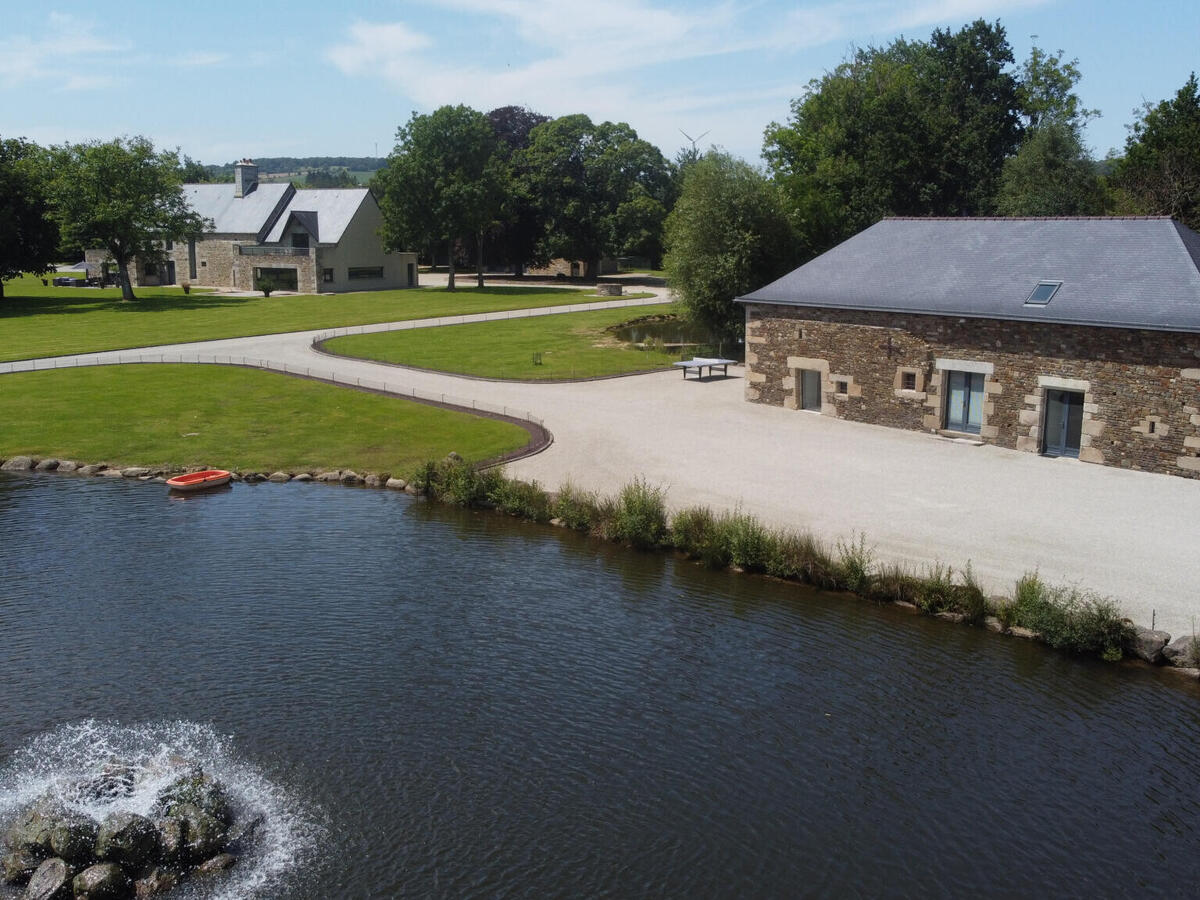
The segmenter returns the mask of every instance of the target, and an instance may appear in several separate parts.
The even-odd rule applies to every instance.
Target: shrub
[[[418,495],[433,497],[437,495],[438,472],[436,463],[432,461],[426,461],[417,466],[410,474],[406,480],[414,489]]]
[[[740,512],[724,515],[717,520],[715,538],[717,543],[725,548],[724,555],[728,555],[729,563],[748,571],[763,572],[767,570],[768,562],[772,554],[773,537],[759,521],[751,516]]]
[[[630,542],[635,548],[648,549],[662,545],[665,541],[667,528],[664,497],[661,488],[652,487],[639,477],[622,488],[615,505],[615,514],[609,538]]]
[[[717,523],[712,511],[707,507],[694,507],[678,511],[672,518],[670,526],[673,546],[690,556],[701,560],[708,566],[714,568],[723,568],[729,565],[730,559],[725,546],[717,538]]]
[[[825,546],[808,532],[777,535],[767,562],[767,572],[778,577],[801,580],[816,587],[827,589],[840,589],[843,585],[838,566]]]
[[[535,522],[546,522],[552,517],[550,498],[536,481],[528,483],[515,479],[500,477],[489,493],[489,500],[503,511],[511,515]]]
[[[553,517],[560,518],[571,530],[588,531],[596,514],[596,499],[593,493],[580,491],[568,482],[561,487],[553,501],[551,510]]]
[[[262,292],[265,297],[269,297],[273,291],[279,290],[283,288],[281,280],[272,274],[262,274],[254,278],[254,289]]]
[[[982,623],[989,610],[986,596],[974,575],[972,567],[969,560],[962,573],[963,582],[958,588],[957,608],[964,615],[964,619],[968,624],[977,625]]]
[[[1131,637],[1131,627],[1111,601],[1075,587],[1047,587],[1034,572],[1023,576],[1017,583],[1014,600],[1017,624],[1038,632],[1044,642],[1053,647],[1078,653],[1093,653],[1109,660],[1120,660]]]
[[[916,604],[921,581],[906,568],[899,564],[890,564],[880,568],[873,578],[871,589],[868,596],[880,602],[902,602]]]
[[[182,281],[180,286],[184,294],[186,295],[190,294],[191,284],[186,281]]]
[[[837,546],[838,554],[837,565],[845,588],[855,593],[865,596],[870,594],[872,579],[871,571],[873,552],[866,544],[865,535],[859,534],[856,540],[852,537],[850,542],[839,541]]]
[[[955,587],[953,583],[953,568],[936,563],[929,567],[927,574],[918,580],[916,595],[916,603],[925,613],[932,614],[953,609],[955,605]]]
[[[437,496],[449,503],[466,507],[477,507],[489,504],[492,490],[504,479],[502,473],[495,469],[483,471],[476,470],[474,466],[461,459],[448,459],[437,467],[436,492]]]
[[[610,495],[596,498],[589,532],[592,536],[609,540],[620,540],[617,530],[618,501]]]

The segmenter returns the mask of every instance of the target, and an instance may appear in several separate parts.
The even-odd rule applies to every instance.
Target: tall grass
[[[564,526],[607,540],[629,544],[640,549],[673,548],[713,568],[734,568],[832,590],[844,590],[875,601],[912,603],[927,614],[956,613],[968,624],[979,625],[992,613],[1005,629],[1019,625],[1034,631],[1051,647],[1119,661],[1130,643],[1131,627],[1112,602],[1075,587],[1048,587],[1034,572],[1019,579],[1011,597],[989,601],[968,562],[960,571],[938,562],[919,574],[900,564],[876,565],[873,551],[862,534],[838,542],[834,550],[810,533],[771,530],[743,511],[716,514],[708,507],[689,507],[667,516],[664,491],[639,478],[625,485],[616,496],[599,496],[565,483],[553,496],[536,484],[507,478],[499,469],[479,470],[458,458],[418,466],[409,479],[417,492],[456,505],[494,508],[530,521],[545,522],[556,517]]]

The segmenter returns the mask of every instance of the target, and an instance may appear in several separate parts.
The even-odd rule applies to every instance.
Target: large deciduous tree
[[[1200,228],[1200,87],[1194,72],[1173,98],[1146,107],[1131,129],[1123,157],[1117,165],[1113,180],[1132,200],[1135,207],[1145,214],[1170,215],[1192,228]]]
[[[687,167],[680,195],[665,224],[665,266],[670,284],[692,319],[707,326],[715,335],[726,339],[742,332],[745,322],[741,308],[732,300],[783,275],[801,261],[801,249],[786,212],[780,188],[751,165],[722,152],[711,151]]]
[[[49,272],[58,244],[58,229],[50,216],[46,179],[45,150],[22,139],[0,139],[0,298],[4,297],[4,281],[26,272],[39,273]]]
[[[861,49],[831,72],[811,82],[803,96],[793,101],[791,118],[786,125],[772,124],[766,131],[764,153],[772,174],[786,190],[798,224],[815,250],[826,249],[888,215],[976,215],[992,212],[1003,160],[1017,149],[1021,133],[1017,79],[1006,68],[1014,60],[1002,26],[979,20],[957,32],[936,30],[929,42],[897,40],[886,47]]]
[[[997,213],[1007,216],[1056,216],[1101,215],[1106,211],[1107,194],[1097,172],[1095,163],[1082,143],[1078,131],[1065,122],[1049,121],[1032,130],[1016,155],[1005,161],[997,201]]]
[[[524,177],[522,152],[529,146],[531,130],[550,118],[523,107],[510,105],[491,110],[486,115],[496,135],[501,153],[507,161],[511,176],[502,206],[501,221],[491,232],[489,242],[493,252],[500,260],[512,266],[515,273],[521,275],[525,264],[538,258],[538,243],[543,225],[538,203],[529,190],[528,179]]]
[[[409,122],[398,130],[396,144],[385,169],[377,175],[375,184],[382,192],[380,204],[384,222],[383,236],[389,249],[410,249],[444,241],[450,244],[448,290],[455,290],[454,243],[469,237],[477,238],[499,218],[507,176],[494,129],[484,114],[463,105],[444,106],[427,115],[414,114]],[[484,283],[480,267],[479,284]]]
[[[54,152],[53,207],[64,240],[86,248],[104,248],[118,266],[123,300],[135,300],[127,267],[138,255],[154,255],[163,240],[184,240],[212,227],[212,223],[195,213],[187,203],[182,190],[182,169],[176,151],[156,152],[151,141],[141,136],[63,146]]]
[[[560,257],[584,260],[586,278],[595,278],[602,256],[641,255],[656,259],[661,258],[661,225],[667,211],[666,202],[671,190],[669,166],[658,149],[640,138],[628,124],[606,122],[595,125],[587,115],[575,114],[542,123],[531,131],[529,147],[518,156],[526,191],[540,203],[544,227],[539,244],[541,257]]]

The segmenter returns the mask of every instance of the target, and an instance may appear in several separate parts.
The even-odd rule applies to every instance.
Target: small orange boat
[[[224,470],[205,470],[181,475],[170,478],[166,483],[170,489],[178,491],[195,491],[225,485],[230,481],[232,476],[231,472]]]

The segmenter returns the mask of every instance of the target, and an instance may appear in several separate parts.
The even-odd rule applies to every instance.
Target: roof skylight
[[[1062,281],[1042,281],[1034,288],[1032,292],[1026,300],[1024,305],[1030,305],[1043,306],[1047,305],[1057,292],[1062,285]]]

